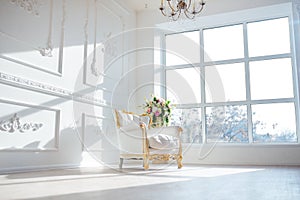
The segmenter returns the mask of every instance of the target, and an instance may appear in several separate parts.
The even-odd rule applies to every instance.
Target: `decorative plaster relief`
[[[113,37],[113,35],[123,31],[124,29],[124,23],[122,18],[117,14],[103,4],[98,5],[97,0],[93,0],[92,6],[90,0],[86,0],[86,16],[84,26],[85,47],[84,56],[85,60],[84,65],[84,84],[91,86],[95,86],[99,87],[99,84],[103,83],[104,79],[118,80],[118,77],[116,77],[115,73],[109,73],[107,68],[118,66],[119,69],[123,62],[121,62],[116,64],[114,60],[123,50],[123,39],[121,35],[117,37]],[[91,33],[88,31],[92,29],[94,31]],[[107,22],[109,18],[110,19],[110,23]],[[122,58],[118,59],[121,60]]]
[[[61,88],[56,87],[42,83],[18,77],[0,72],[0,83],[1,83],[18,87],[47,94],[64,98],[85,103],[88,103],[93,105],[109,107],[110,105],[105,101],[101,99],[97,99],[92,96],[86,95],[84,93],[85,91],[76,92],[72,92]]]
[[[49,21],[49,26],[48,35],[47,46],[43,48],[39,48],[39,51],[42,56],[50,57],[54,56],[52,54],[53,49],[52,38],[52,34],[53,18],[53,0],[50,0],[50,10],[49,14],[50,12]],[[64,9],[63,11],[63,21],[64,19],[65,15],[64,13]],[[64,8],[64,5],[63,6]]]
[[[0,118],[0,151],[25,151],[32,150],[36,151],[47,150],[57,150],[58,148],[59,134],[60,112],[59,110],[43,106],[26,104],[22,102],[0,99],[0,111],[1,109]]]
[[[38,16],[40,13],[39,9],[41,4],[38,0],[10,0],[11,3],[15,4],[29,13],[34,15]]]
[[[33,122],[27,123],[21,123],[20,119],[17,114],[16,112],[12,117],[6,120],[2,121],[0,121],[0,131],[8,132],[9,133],[14,133],[18,131],[21,133],[24,133],[28,131],[32,131],[34,132],[40,129],[43,125],[42,123],[31,123]]]

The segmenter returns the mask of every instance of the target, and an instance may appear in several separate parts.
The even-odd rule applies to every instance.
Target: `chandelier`
[[[182,13],[189,19],[193,19],[203,10],[205,3],[203,0],[161,0],[161,4],[159,8],[159,9],[163,15],[168,17],[172,20],[174,21],[178,20]]]

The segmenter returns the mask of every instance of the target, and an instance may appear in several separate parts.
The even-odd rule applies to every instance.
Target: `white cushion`
[[[120,127],[125,127],[129,126],[132,127],[132,124],[135,124],[139,126],[141,123],[145,123],[145,124],[147,128],[150,120],[148,116],[139,116],[134,114],[128,113],[121,111],[117,111],[119,123]]]
[[[149,140],[149,144],[150,148],[157,149],[169,149],[178,148],[179,146],[179,141],[177,137],[171,136],[164,134],[157,134],[159,135],[152,136],[148,138]]]
[[[128,125],[129,124],[133,121],[133,115],[131,114],[125,113],[121,111],[117,111],[118,113],[118,117],[119,123],[121,127],[124,126]]]
[[[137,122],[131,121],[133,122],[120,127],[120,130],[127,132],[128,131],[136,130],[140,131],[140,127],[139,124],[135,123]]]

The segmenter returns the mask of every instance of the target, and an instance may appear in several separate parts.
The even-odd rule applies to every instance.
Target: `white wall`
[[[136,63],[135,56],[123,54],[135,46],[134,34],[120,34],[124,31],[135,27],[135,13],[114,3],[106,0],[98,1],[96,12],[93,0],[36,1],[41,5],[34,5],[34,10],[26,9],[10,0],[0,1],[0,129],[0,172],[87,165],[88,160],[99,166],[118,162],[118,153],[115,133],[112,107],[123,107],[123,99],[127,99],[129,89],[135,82],[123,76]],[[42,48],[46,48],[48,43],[53,46],[52,57],[42,56],[39,51]],[[91,67],[94,54],[94,37],[96,33],[97,57],[96,67]],[[97,19],[97,31],[95,32],[95,19]],[[37,131],[33,126],[41,124]],[[15,113],[17,118],[13,118]]]

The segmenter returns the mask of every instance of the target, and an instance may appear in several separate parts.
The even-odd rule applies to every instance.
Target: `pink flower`
[[[147,111],[148,114],[152,113],[151,112],[151,108],[148,108]]]
[[[160,113],[158,109],[155,113],[155,115],[157,118],[160,114]]]

